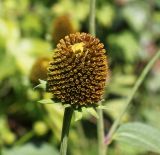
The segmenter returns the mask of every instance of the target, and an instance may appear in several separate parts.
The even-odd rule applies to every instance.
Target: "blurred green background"
[[[61,105],[41,104],[36,101],[45,98],[49,98],[50,94],[45,93],[41,90],[33,89],[38,83],[38,78],[46,80],[46,67],[54,49],[59,39],[70,33],[78,31],[83,32],[88,32],[89,0],[0,0],[0,147],[2,155],[57,155],[59,150],[60,138],[63,114],[63,108]],[[160,48],[160,0],[97,0],[96,21],[96,26],[97,36],[104,44],[107,51],[106,53],[108,57],[110,69],[110,78],[106,87],[105,102],[112,110],[104,110],[105,135],[112,123],[119,114],[124,104],[124,101],[147,62],[151,59],[152,55]],[[158,61],[148,75],[140,89],[136,94],[131,106],[123,119],[123,122],[134,121],[140,121],[152,125],[160,130],[160,61]],[[97,141],[96,118],[86,115],[83,120],[72,124],[70,134],[68,155],[97,155]],[[109,155],[156,155],[151,152],[146,152],[138,148],[134,148],[125,143],[115,142],[110,146]]]

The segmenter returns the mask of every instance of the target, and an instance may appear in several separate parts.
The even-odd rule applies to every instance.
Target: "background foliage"
[[[72,0],[68,1],[64,0],[0,0],[0,147],[3,155],[15,155],[22,154],[26,155],[47,154],[58,154],[62,121],[63,113],[63,109],[60,105],[44,104],[37,103],[37,101],[43,98],[49,98],[49,94],[33,88],[35,85],[30,78],[33,64],[40,58],[45,57],[50,57],[56,44],[55,37],[60,38],[58,35],[63,35],[63,30],[65,34],[68,25],[68,31],[73,31],[88,32],[89,0]],[[105,124],[105,130],[106,134],[112,123],[118,115],[124,103],[125,98],[130,92],[132,87],[143,68],[160,46],[160,0],[148,0],[144,1],[136,0],[97,0],[96,23],[97,37],[105,44],[111,72],[107,87],[106,86],[105,103],[109,108],[104,110]],[[160,125],[159,121],[160,115],[160,61],[158,61],[153,68],[138,92],[137,92],[131,107],[123,118],[123,122],[129,122],[140,121],[153,126],[160,132]],[[82,121],[73,124],[70,134],[69,154],[84,155],[97,155],[97,144],[96,121],[94,117],[86,115]],[[109,152],[110,155],[156,155],[153,153],[142,149],[138,147],[130,146],[125,140],[112,143]],[[68,18],[57,26],[57,20],[64,15]],[[121,133],[121,127],[118,132]],[[66,25],[64,30],[63,24]]]

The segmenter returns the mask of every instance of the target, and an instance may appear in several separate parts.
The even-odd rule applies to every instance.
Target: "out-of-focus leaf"
[[[34,14],[36,13],[31,13],[31,12],[27,14],[26,14],[21,22],[22,29],[27,36],[28,34],[28,36],[32,34],[32,36],[40,36],[43,31],[42,30],[42,24],[40,20],[40,17],[36,15]]]
[[[139,32],[140,31],[144,29],[146,25],[149,15],[149,7],[148,3],[146,3],[141,1],[139,2],[131,3],[125,7],[124,8],[122,12],[124,17],[129,24],[134,30]]]
[[[55,139],[58,143],[60,139],[62,125],[63,117],[63,106],[60,104],[43,104],[46,111],[47,111],[48,115],[48,117],[50,121],[49,125],[53,125],[51,127],[52,129],[53,134],[54,132]]]
[[[99,22],[99,23],[106,27],[108,27],[112,26],[112,23],[115,16],[115,11],[113,6],[109,4],[104,4],[101,9],[100,7],[97,11],[97,15],[96,13],[97,17],[97,18]]]
[[[123,142],[119,143],[121,142],[117,143],[118,153],[119,151],[121,155],[139,155],[146,154],[146,151],[142,150],[139,149],[139,147],[135,147],[133,150],[133,146],[128,145],[130,144],[122,143]],[[115,155],[117,154],[117,149],[113,148],[112,151],[113,151],[112,154]]]
[[[108,100],[104,105],[105,105],[109,108],[107,109],[105,109],[104,112],[108,112],[106,113],[110,114],[110,116],[115,120],[118,116],[119,118],[120,113],[122,110],[124,106],[126,99],[123,98],[121,99]],[[125,122],[126,121],[128,121],[129,117],[128,113],[124,113],[126,114],[124,115],[122,120]]]
[[[150,91],[152,92],[156,92],[160,91],[160,81],[159,83],[160,79],[160,73],[158,72],[156,72],[155,76],[154,76],[148,80],[147,86]]]
[[[156,38],[159,38],[160,34],[160,28],[159,30],[160,20],[160,11],[155,11],[153,14],[152,21],[153,19],[153,27],[152,25],[154,33],[154,34]]]
[[[50,53],[51,47],[51,45],[47,42],[41,39],[38,39],[24,38],[10,49],[10,53],[15,56],[16,62],[17,64],[22,73],[28,75],[36,57],[44,56],[49,55],[50,57],[51,51]]]
[[[15,1],[9,0],[5,0],[3,4],[3,8],[5,8],[5,12],[6,14],[11,16],[12,15],[14,16],[15,14],[11,14],[12,10],[14,13],[21,15],[20,14],[22,15],[23,13],[23,15],[27,13],[26,12],[28,11],[29,4],[29,0],[21,0]],[[17,7],[17,6],[21,6],[22,7]]]
[[[112,79],[108,87],[107,86],[107,91],[110,93],[120,96],[124,96],[125,97],[131,92],[131,88],[134,84],[136,80],[136,76],[132,74],[127,74],[129,75],[125,74],[124,75],[117,73],[115,74],[114,74]]]
[[[135,122],[137,123],[129,123],[121,125],[117,131],[114,137],[115,140],[121,141],[129,144],[135,147],[138,147],[139,149],[143,149],[147,151],[152,151],[158,153],[160,153],[160,130],[157,130],[157,129],[145,124],[139,123]]]
[[[77,30],[80,26],[80,22],[85,20],[89,12],[89,8],[88,3],[86,0],[84,1],[61,1],[53,6],[52,10],[54,14],[59,15],[57,16],[62,15],[63,15],[67,13],[73,16],[72,17],[73,22],[77,28]]]
[[[0,30],[1,28],[0,34],[1,42],[4,43],[5,48],[6,46],[6,51],[10,51],[10,49],[12,49],[16,44],[20,36],[20,30],[18,28],[18,23],[14,21],[15,22],[5,19],[0,19]]]
[[[3,143],[9,145],[13,144],[16,139],[16,137],[14,133],[10,130],[9,125],[5,116],[1,116],[0,121],[0,143]]]
[[[157,98],[157,102],[155,101],[153,102],[151,98],[148,102],[149,102],[149,105],[148,106],[144,106],[141,110],[141,114],[146,121],[150,124],[156,127],[160,130],[160,126],[159,119],[156,118],[160,118],[159,106],[158,104],[160,99],[159,97],[155,97],[156,100]],[[154,105],[153,104],[153,108],[150,104],[152,101]]]
[[[117,85],[113,83],[114,84],[110,84],[108,88],[108,92],[115,95],[125,97],[129,95],[131,91],[131,87],[127,87],[122,85]]]
[[[135,83],[136,79],[135,75],[126,75],[122,74],[124,75],[120,74],[116,74],[113,78],[114,83],[118,84],[116,85],[121,85],[126,86],[133,85]]]
[[[113,57],[115,56],[119,58],[118,59],[129,62],[133,62],[138,59],[137,58],[140,50],[140,49],[139,45],[136,39],[133,35],[133,34],[127,31],[125,31],[118,35],[119,34],[114,35],[116,34],[110,35],[107,39],[109,44],[110,44]]]
[[[7,54],[8,55],[2,55],[0,58],[0,72],[1,70],[0,77],[0,83],[1,83],[3,79],[12,75],[15,73],[17,65],[16,67],[16,63],[13,57],[12,56]]]
[[[37,147],[35,145],[31,144],[28,144],[24,145],[20,147],[15,147],[10,149],[6,149],[2,150],[3,155],[45,155],[43,154],[52,155],[56,155],[60,154],[58,152],[54,146],[50,146],[49,144],[42,144],[41,146]]]

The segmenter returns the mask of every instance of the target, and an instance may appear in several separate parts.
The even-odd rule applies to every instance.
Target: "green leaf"
[[[94,116],[94,117],[99,118],[99,117],[95,109],[91,107],[87,108],[86,107],[87,112]]]
[[[136,61],[139,54],[140,48],[140,47],[137,40],[135,38],[133,34],[129,31],[124,31],[119,34],[112,34],[108,37],[107,38],[109,46],[110,44],[111,50],[112,50],[115,52],[110,55],[116,58],[123,60],[121,61],[131,62],[131,63]],[[127,43],[126,45],[126,41],[127,39]]]
[[[116,99],[108,100],[104,103],[103,104],[103,105],[109,107],[106,109],[104,109],[104,112],[110,115],[114,120],[118,117],[119,117],[120,113],[124,107],[124,103],[126,102],[126,98],[120,98]],[[126,121],[124,122],[128,121],[129,117],[128,113],[126,112],[123,117],[122,120],[122,122]]]
[[[106,27],[108,27],[112,26],[115,15],[115,8],[111,5],[107,3],[108,4],[103,5],[100,9],[97,10],[97,15],[96,13],[97,19],[99,22],[101,24]],[[104,15],[105,13],[108,18],[104,18]]]
[[[34,88],[34,89],[38,88],[42,88],[42,89],[46,90],[46,86],[47,82],[43,80],[39,79],[40,84],[39,84],[35,87]]]
[[[127,143],[134,147],[148,151],[157,152],[155,153],[160,153],[160,130],[157,129],[145,124],[139,123],[135,122],[137,123],[128,123],[120,126],[116,133],[115,134],[114,139],[122,142]]]
[[[58,152],[54,146],[51,146],[47,144],[43,144],[39,147],[34,146],[36,145],[31,144],[28,144],[24,145],[20,147],[16,147],[9,149],[4,149],[2,152],[3,155],[45,155],[43,154],[52,155],[56,155],[60,154]]]
[[[54,102],[50,99],[43,99],[37,102],[40,102],[38,103],[47,104],[52,104],[56,102]]]
[[[82,119],[83,114],[82,113],[81,111],[75,110],[74,113],[75,117],[75,121],[77,121],[81,119]]]
[[[132,3],[129,5],[125,5],[127,6],[122,9],[122,15],[127,22],[130,26],[132,28],[136,31],[138,32],[142,31],[145,27],[145,25],[148,21],[149,20],[148,16],[149,18],[149,13],[148,4],[142,1],[138,2],[140,3]]]

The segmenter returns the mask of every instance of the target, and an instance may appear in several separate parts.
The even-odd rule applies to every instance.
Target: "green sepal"
[[[93,107],[88,107],[90,108],[86,108],[87,112],[97,118],[99,118],[99,117],[96,111]]]
[[[107,110],[111,110],[113,109],[109,108],[109,106],[100,105],[96,107],[98,109]]]
[[[84,114],[80,111],[76,110],[74,110],[74,118],[75,116],[74,121],[78,121],[82,119],[83,115]]]
[[[34,89],[39,88],[46,90],[46,87],[47,81],[39,79],[40,84],[38,84],[38,85],[34,87]]]
[[[71,105],[69,104],[64,104],[63,106],[66,108],[71,107]]]
[[[54,104],[55,102],[51,99],[44,99],[37,101],[42,104]]]

